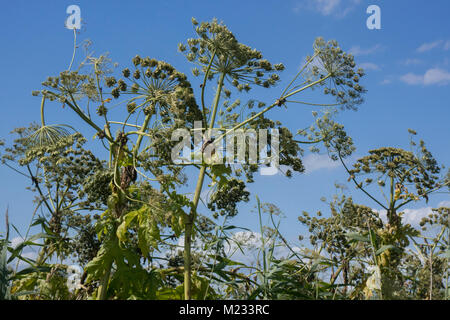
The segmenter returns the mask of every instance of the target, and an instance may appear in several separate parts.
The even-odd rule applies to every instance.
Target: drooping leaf
[[[139,215],[141,209],[133,211],[130,212],[123,216],[123,220],[122,222],[117,229],[117,230],[116,234],[120,241],[126,241],[126,232],[134,218]]]

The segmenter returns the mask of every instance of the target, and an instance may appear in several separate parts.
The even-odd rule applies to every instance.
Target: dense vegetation
[[[0,299],[448,299],[449,245],[449,208],[436,208],[417,228],[404,222],[402,209],[409,203],[430,198],[435,191],[448,192],[449,179],[422,141],[416,143],[411,129],[411,151],[389,147],[373,150],[349,167],[348,158],[354,151],[353,141],[333,118],[335,112],[356,109],[362,103],[365,90],[360,83],[365,71],[357,67],[352,55],[343,51],[336,42],[318,38],[300,71],[281,92],[276,88],[285,65],[271,63],[258,51],[240,43],[224,24],[215,21],[199,23],[193,19],[196,36],[177,47],[193,65],[192,76],[200,78],[200,88],[194,90],[188,77],[166,62],[147,57],[135,56],[119,76],[107,56],[87,56],[76,70],[69,69],[47,78],[33,95],[41,97],[41,122],[12,131],[17,136],[11,146],[3,145],[2,162],[28,179],[36,198],[30,225],[21,243],[13,245],[10,240],[10,223],[6,212],[7,229],[0,237]],[[279,209],[273,204],[263,203],[246,189],[259,168],[270,164],[226,164],[206,161],[177,164],[172,162],[173,134],[179,128],[193,129],[198,120],[204,129],[218,129],[220,134],[212,141],[206,130],[204,141],[214,144],[238,129],[279,129],[279,168],[287,178],[304,171],[302,160],[303,146],[326,149],[332,159],[340,162],[355,186],[383,211],[355,203],[337,186],[337,195],[329,203],[329,212],[303,213],[298,219],[309,231],[304,248],[294,248],[279,231]],[[288,112],[291,104],[316,105],[321,111],[313,112],[312,124],[300,118],[297,126],[304,129],[294,132],[268,116],[268,111]],[[239,212],[238,203],[256,199],[260,233],[240,231],[230,223]],[[45,111],[48,104],[74,114],[83,124],[80,128],[45,123]],[[253,250],[258,258],[250,264],[232,259],[232,253],[240,250]],[[274,100],[267,104],[251,94],[254,87],[274,90]],[[305,102],[300,96],[313,89],[332,103]],[[191,196],[181,192],[194,171],[198,176]],[[22,254],[27,246],[36,247],[40,253],[35,260]],[[211,105],[206,103],[205,90],[215,85],[215,95]],[[95,134],[92,150],[87,149],[86,143],[93,130]],[[204,145],[191,147],[202,156]],[[269,139],[268,146],[275,153],[275,140]],[[270,217],[271,225],[263,225],[263,216]],[[206,199],[202,193],[205,188],[210,188]],[[207,202],[200,210],[199,201]],[[39,227],[40,233],[29,235]]]

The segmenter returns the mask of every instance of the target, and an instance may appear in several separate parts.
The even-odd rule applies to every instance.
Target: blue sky
[[[40,88],[40,84],[48,75],[54,75],[67,68],[72,54],[73,33],[64,27],[67,7],[72,4],[80,6],[84,27],[78,36],[79,40],[90,39],[96,54],[110,52],[110,57],[122,67],[129,66],[131,58],[137,54],[165,60],[187,74],[190,66],[182,55],[177,52],[177,44],[194,35],[191,25],[191,16],[202,22],[216,17],[227,25],[240,41],[263,52],[264,56],[273,62],[283,62],[287,68],[282,74],[283,83],[261,95],[261,99],[273,100],[297,71],[306,55],[311,54],[312,44],[317,36],[337,40],[342,48],[354,54],[356,62],[366,69],[364,84],[367,89],[366,101],[357,112],[344,111],[336,119],[343,124],[357,147],[355,157],[362,156],[369,150],[384,146],[408,148],[408,127],[416,130],[440,164],[450,164],[449,102],[450,98],[450,2],[446,0],[425,1],[341,0],[249,1],[72,1],[16,1],[3,3],[0,18],[3,26],[0,30],[0,67],[3,75],[0,79],[0,94],[1,116],[0,137],[10,141],[9,132],[14,128],[39,120],[39,98],[31,97],[31,91]],[[263,201],[276,204],[285,214],[280,228],[290,240],[294,241],[304,230],[297,221],[298,215],[304,210],[312,212],[320,208],[326,214],[326,207],[318,200],[323,196],[330,198],[334,192],[334,182],[346,183],[346,175],[343,168],[327,159],[327,155],[316,156],[305,153],[306,173],[288,180],[279,176],[257,178],[248,188]],[[9,206],[10,221],[23,231],[31,216],[33,195],[24,189],[30,183],[6,167],[0,165],[0,230],[4,230],[3,212]],[[312,123],[311,109],[294,105],[285,110],[274,111],[269,114],[295,131]],[[69,111],[55,106],[47,108],[47,122],[80,124]],[[257,216],[249,211],[256,202],[241,205],[241,213],[234,219],[233,224],[256,229]],[[376,3],[381,9],[381,30],[369,30],[366,26],[366,7]],[[430,207],[449,200],[448,194],[437,194],[431,198],[429,204],[417,203],[410,206],[410,216],[423,214]],[[358,202],[377,208],[349,184],[347,192]],[[91,137],[95,133],[86,129],[86,137]],[[190,180],[189,188],[194,189],[195,180]]]

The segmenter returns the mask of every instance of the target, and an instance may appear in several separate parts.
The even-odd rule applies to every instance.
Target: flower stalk
[[[191,300],[191,265],[192,259],[191,252],[193,229],[195,222],[197,210],[198,205],[202,189],[204,179],[206,171],[206,164],[203,164],[200,170],[194,195],[192,206],[190,213],[187,217],[187,220],[185,224],[184,253],[184,292],[186,300]],[[213,109],[210,120],[209,129],[213,128],[218,108],[221,93],[223,86],[225,75],[223,72],[220,76],[214,101]]]

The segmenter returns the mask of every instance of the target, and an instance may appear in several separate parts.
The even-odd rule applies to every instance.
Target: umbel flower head
[[[355,110],[357,106],[363,102],[362,94],[367,91],[359,84],[360,80],[364,75],[364,70],[361,68],[357,68],[353,55],[344,52],[335,40],[326,41],[320,37],[316,39],[313,47],[315,52],[313,56],[309,56],[306,58],[309,62],[309,78],[307,78],[306,83],[311,83],[317,80],[327,77],[326,81],[320,83],[321,86],[324,86],[324,93],[331,95],[336,98],[337,103],[343,108]]]
[[[239,42],[228,28],[223,24],[214,19],[210,22],[203,22],[199,24],[193,17],[192,21],[198,37],[187,40],[187,45],[183,44],[179,44],[178,49],[185,54],[186,58],[191,62],[197,64],[204,75],[207,71],[210,64],[210,69],[208,75],[209,79],[213,78],[215,74],[224,74],[227,80],[240,91],[244,90],[248,92],[253,84],[268,88],[275,85],[279,80],[278,72],[284,70],[284,64],[272,64],[262,56],[261,52]],[[197,68],[193,68],[193,74],[197,76],[201,73]]]
[[[310,233],[309,238],[312,245],[327,244],[324,248],[327,252],[333,255],[346,255],[354,250],[345,234],[350,230],[366,229],[369,224],[372,229],[377,229],[382,227],[383,223],[379,216],[379,213],[368,207],[354,203],[352,198],[344,195],[341,197],[335,197],[329,204],[331,215],[322,218],[320,210],[316,213],[317,217],[304,211],[298,219],[301,223],[307,227]],[[362,244],[361,250],[364,246],[365,248],[361,253],[370,256],[371,252],[370,244]]]
[[[124,94],[133,96],[128,100],[127,107],[128,113],[133,113],[137,111],[143,111],[144,114],[155,114],[161,117],[161,121],[164,123],[175,121],[182,122],[192,122],[201,115],[195,100],[190,82],[187,79],[186,75],[178,71],[171,65],[163,61],[159,61],[148,57],[142,58],[137,54],[132,60],[134,71],[126,67],[122,72],[124,79],[117,80],[113,77],[106,77],[105,80],[107,86],[112,88],[111,94],[115,99]]]
[[[349,173],[354,176],[358,174],[376,174],[376,179],[366,179],[365,183],[370,184],[376,180],[381,187],[386,186],[386,180],[392,178],[396,183],[396,199],[402,198],[406,199],[419,200],[419,197],[425,196],[428,191],[433,189],[439,187],[439,183],[437,174],[440,172],[440,168],[431,154],[425,147],[424,143],[421,141],[421,153],[420,158],[411,152],[396,148],[389,147],[385,147],[369,151],[369,155],[360,159],[354,164],[354,168]],[[415,191],[411,187],[415,189]]]
[[[59,76],[53,77],[49,77],[41,84],[45,87],[54,92],[59,92],[62,97],[70,97],[76,100],[86,97],[94,101],[98,101],[100,100],[95,83],[94,78],[86,74],[82,74],[77,71],[62,71]],[[45,95],[49,100],[54,100],[58,95]],[[40,91],[34,91],[32,95],[38,95]],[[40,92],[44,94],[47,92],[44,90]]]
[[[30,147],[46,146],[55,144],[61,139],[70,135],[68,128],[74,129],[67,125],[44,125],[34,131],[27,136],[27,145]]]
[[[424,231],[428,228],[432,228],[439,225],[440,226],[444,226],[449,229],[450,225],[450,220],[449,216],[450,212],[450,208],[448,207],[440,207],[438,208],[434,208],[432,209],[432,213],[427,216],[422,218],[420,222],[420,225]]]

